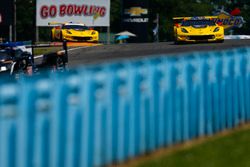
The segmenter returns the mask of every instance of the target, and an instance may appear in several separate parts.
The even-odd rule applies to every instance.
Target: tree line
[[[148,34],[151,41],[153,40],[153,31],[154,25],[153,20],[155,19],[157,12],[159,15],[159,33],[160,41],[165,41],[172,40],[173,28],[172,18],[178,16],[198,16],[211,15],[217,10],[223,9],[229,12],[236,8],[240,8],[240,15],[244,17],[245,23],[242,28],[238,28],[234,29],[233,33],[238,34],[250,34],[250,0],[149,0],[149,4],[150,22],[148,26]],[[27,40],[34,39],[35,29],[35,0],[16,0],[16,17],[17,40]],[[111,32],[115,33],[121,31],[121,5],[122,0],[111,0],[110,21],[111,28]],[[50,28],[40,28],[39,30],[40,40],[49,40]],[[101,32],[104,29],[100,29]]]

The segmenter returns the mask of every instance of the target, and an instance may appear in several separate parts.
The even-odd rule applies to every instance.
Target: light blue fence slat
[[[183,116],[182,114],[183,122],[182,126],[183,130],[182,132],[183,134],[183,141],[186,141],[192,138],[193,131],[195,131],[195,129],[192,129],[192,125],[191,121],[192,121],[195,110],[196,109],[192,110],[191,105],[194,104],[195,98],[195,96],[192,96],[192,86],[194,83],[193,77],[194,77],[193,69],[194,69],[192,60],[193,60],[195,55],[191,54],[192,55],[189,55],[181,61],[181,65],[183,66],[181,70],[182,70],[181,79],[181,83],[183,91]]]
[[[151,132],[151,138],[153,138],[153,140],[151,140],[151,149],[153,150],[162,146],[164,146],[165,137],[165,118],[166,108],[165,106],[166,98],[164,97],[166,92],[166,87],[163,83],[163,76],[164,70],[163,72],[164,61],[162,58],[158,58],[152,60],[150,65],[154,67],[153,69],[151,66],[150,70],[152,75],[148,75],[152,77],[150,77],[150,82],[149,82],[151,86],[150,92],[152,100],[152,104],[151,111],[152,117],[154,117],[154,120],[152,128],[154,129],[154,133]]]
[[[174,120],[174,104],[175,96],[174,92],[175,88],[175,81],[174,79],[176,74],[175,74],[176,72],[173,65],[176,60],[172,59],[165,61],[165,69],[166,73],[164,76],[165,83],[167,87],[166,94],[165,93],[166,101],[166,140],[166,145],[170,145],[174,144],[174,130],[175,132],[174,125],[175,121]]]
[[[80,167],[80,158],[81,160],[80,154],[81,142],[82,122],[82,113],[81,115],[82,108],[79,107],[81,103],[80,96],[80,86],[82,85],[78,76],[73,74],[72,75],[68,77],[65,81],[67,84],[64,88],[66,92],[65,93],[66,103],[68,107],[67,112],[67,119],[66,117],[68,124],[67,129],[65,129],[67,133],[66,138],[66,152],[65,166],[69,167],[73,166],[76,167]]]
[[[210,60],[210,72],[209,77],[211,89],[209,94],[211,99],[210,102],[210,104],[208,104],[209,108],[210,118],[211,123],[209,123],[208,130],[208,134],[210,135],[219,131],[220,125],[220,108],[221,104],[220,89],[220,82],[221,84],[220,77],[221,70],[220,58],[217,57],[222,56],[220,53],[215,53],[216,55],[216,57],[211,57]]]
[[[30,167],[34,166],[34,157],[35,153],[33,148],[35,143],[34,136],[35,138],[35,131],[34,127],[35,113],[33,112],[35,107],[35,95],[33,92],[35,87],[31,85],[33,84],[32,80],[27,80],[22,82],[21,87],[22,93],[22,97],[19,102],[19,108],[18,125],[17,146],[17,167]]]
[[[81,98],[82,104],[81,106],[83,110],[82,134],[81,138],[82,140],[81,151],[80,158],[81,156],[80,162],[80,166],[82,167],[86,167],[93,166],[93,162],[94,156],[93,158],[94,152],[93,154],[94,148],[94,140],[93,142],[94,134],[94,117],[95,113],[93,112],[95,109],[94,103],[95,105],[95,99],[94,95],[95,91],[95,86],[94,81],[92,77],[93,73],[88,73],[84,71],[80,74],[81,80],[81,82],[85,84],[82,85],[81,92]]]
[[[206,124],[209,118],[206,117],[207,114],[210,114],[206,112],[206,111],[208,107],[207,105],[209,98],[209,94],[206,93],[210,90],[208,90],[208,68],[207,59],[207,55],[203,55],[205,56],[200,59],[198,70],[198,78],[200,78],[199,93],[199,107],[197,115],[198,116],[198,120],[197,125],[198,129],[197,136],[201,136],[205,135],[206,129]]]
[[[139,103],[140,99],[140,78],[138,72],[136,63],[127,63],[124,69],[125,71],[127,68],[128,80],[128,90],[130,90],[128,93],[130,101],[130,125],[129,152],[130,158],[134,157],[134,156],[139,154],[140,150],[139,148],[140,144],[139,136],[140,130],[140,120],[139,122],[140,114],[140,107]],[[124,88],[123,90],[122,89],[120,93],[124,93]]]
[[[236,73],[238,77],[237,82],[238,94],[239,108],[238,106],[239,111],[238,116],[239,114],[239,123],[244,123],[246,119],[245,120],[246,112],[246,105],[245,103],[246,95],[244,90],[246,90],[246,84],[245,86],[246,76],[245,72],[246,70],[246,64],[245,53],[245,49],[244,51],[243,49],[238,52],[242,53],[235,58],[236,64],[236,68],[235,66]]]
[[[225,94],[226,100],[226,116],[227,128],[232,128],[233,126],[233,97],[232,85],[234,73],[233,72],[234,63],[231,56],[230,57],[231,53],[229,51],[227,54],[228,58],[227,58],[225,63],[225,67],[224,67],[226,71],[224,72],[226,73],[225,80],[225,90],[226,96]]]
[[[109,72],[109,80],[106,80],[107,84],[107,92],[109,99],[107,99],[108,101],[108,105],[111,116],[109,120],[110,120],[112,128],[111,131],[111,150],[110,148],[111,154],[111,162],[113,159],[113,162],[118,162],[118,119],[118,101],[119,93],[123,93],[123,90],[125,89],[119,89],[120,82],[119,78],[116,74],[120,72],[115,73],[117,72],[114,71],[119,71],[120,67],[118,66],[110,66],[106,68],[107,72],[108,74]],[[125,74],[121,72],[121,75]]]
[[[190,108],[189,109],[189,135],[190,139],[194,138],[198,136],[198,116],[199,110],[198,110],[200,103],[200,89],[201,79],[199,76],[200,70],[199,69],[200,64],[200,60],[198,56],[194,54],[194,58],[191,62],[190,60],[190,65],[188,68],[190,74],[189,79],[188,79],[190,83],[187,83],[188,88],[189,86],[190,91],[190,95],[188,95]]]
[[[45,166],[49,166],[50,156],[50,149],[49,151],[50,145],[50,117],[52,105],[50,91],[51,93],[50,85],[51,87],[49,80],[40,80],[39,82],[35,82],[35,89],[33,90],[33,94],[35,94],[35,97],[33,98],[35,107],[34,106],[33,111],[35,115],[35,120],[34,124],[35,128],[35,135],[34,142],[35,140],[34,147],[34,162],[33,166],[41,167]]]
[[[216,59],[212,56],[214,55],[209,55],[208,60],[207,58],[208,68],[207,83],[206,98],[206,110],[205,108],[206,116],[206,134],[211,135],[214,133],[214,129],[216,125],[216,120],[215,122],[216,113],[219,111],[215,109],[217,108],[216,104],[216,100],[218,100],[218,96],[216,72],[215,66],[216,62]],[[217,99],[214,99],[215,98]]]
[[[20,89],[15,85],[13,84],[14,85],[1,86],[0,89],[0,142],[0,166],[11,167],[17,166],[16,165],[16,146],[17,128],[17,124],[16,120],[18,115],[18,97]]]
[[[150,103],[149,110],[149,116],[148,114],[149,120],[149,124],[148,122],[149,127],[147,131],[149,132],[149,137],[147,153],[148,152],[154,151],[158,144],[158,138],[157,131],[158,133],[158,128],[157,121],[158,123],[159,106],[158,101],[159,103],[159,87],[158,82],[159,84],[159,79],[157,75],[157,60],[151,60],[148,62],[146,62],[146,63],[148,67],[147,77],[148,75],[147,83],[149,98],[149,105]]]
[[[217,84],[217,89],[213,90],[217,92],[217,99],[215,99],[215,102],[217,106],[216,111],[217,116],[216,119],[216,123],[215,132],[217,132],[223,130],[225,126],[225,109],[223,112],[223,105],[225,102],[225,97],[223,95],[223,91],[222,93],[223,87],[223,60],[224,54],[222,53],[218,53],[218,58],[216,58],[216,65],[215,63],[216,69],[216,79],[218,83]]]
[[[247,64],[246,67],[246,79],[245,83],[246,87],[245,93],[246,91],[246,100],[245,98],[246,104],[246,111],[247,113],[246,115],[248,122],[250,118],[250,102],[249,104],[250,98],[250,59],[249,52],[250,50],[248,49],[247,48],[247,53],[245,55]]]
[[[213,133],[217,133],[220,129],[221,125],[221,96],[220,92],[221,86],[221,79],[222,67],[221,58],[217,58],[220,56],[221,57],[223,56],[219,53],[218,52],[218,57],[215,57],[214,63],[214,67],[215,83],[213,85],[213,92],[212,98],[213,96],[213,102],[212,102],[214,106],[213,113],[213,118],[214,122]]]
[[[238,81],[240,76],[240,72],[238,71],[241,70],[236,68],[239,68],[238,64],[238,59],[234,59],[234,58],[233,56],[234,66],[233,70],[234,76],[232,84],[233,88],[232,86],[233,92],[233,118],[234,122],[233,120],[233,125],[234,127],[238,125],[240,121],[239,108],[239,86]]]
[[[166,139],[167,141],[166,134],[166,116],[167,110],[166,112],[167,92],[167,80],[165,74],[164,76],[165,70],[165,62],[163,58],[159,59],[159,64],[157,65],[157,69],[158,71],[156,75],[157,78],[159,79],[157,84],[158,84],[159,101],[158,102],[156,105],[160,105],[158,107],[158,113],[156,116],[156,128],[157,142],[156,147],[162,147],[166,145]]]
[[[55,102],[52,110],[51,119],[51,148],[51,166],[60,166],[64,167],[66,164],[66,137],[68,130],[67,126],[68,124],[67,120],[68,114],[67,112],[68,106],[64,104],[67,104],[67,90],[65,82],[62,82],[62,77],[64,76],[54,76],[53,79],[54,87],[52,87],[53,91],[52,90],[53,101]]]

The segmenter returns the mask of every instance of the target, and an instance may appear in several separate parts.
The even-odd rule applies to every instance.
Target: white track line
[[[84,47],[79,47],[68,49],[68,51],[72,51],[84,48],[93,47],[95,46],[82,46]],[[33,58],[35,59],[42,58],[44,55],[38,55]],[[58,51],[61,52],[65,50],[63,50]]]

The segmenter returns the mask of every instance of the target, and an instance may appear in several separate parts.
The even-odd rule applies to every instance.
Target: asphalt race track
[[[87,47],[73,50],[69,52],[69,68],[85,64],[96,64],[119,60],[123,59],[127,59],[145,57],[153,56],[161,54],[165,54],[168,56],[178,56],[178,54],[199,51],[203,51],[228,49],[240,47],[249,46],[250,48],[250,40],[227,40],[223,43],[208,43],[192,44],[176,45],[171,42],[152,43],[134,44],[122,44],[104,45],[91,47]]]

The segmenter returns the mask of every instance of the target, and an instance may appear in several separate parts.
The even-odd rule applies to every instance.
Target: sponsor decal
[[[194,16],[196,17],[192,17],[191,20],[205,20],[207,19],[203,16]]]
[[[132,7],[129,9],[125,9],[125,14],[127,14],[131,16],[140,16],[148,14],[148,9],[144,9],[140,7]]]
[[[147,9],[140,7],[132,7],[128,9],[126,9],[124,10],[124,14],[128,16],[127,18],[123,19],[123,22],[132,23],[147,23],[149,22],[149,18],[147,17],[148,13],[148,9]]]
[[[150,20],[147,18],[130,18],[122,20],[125,22],[138,23],[146,23]]]
[[[48,5],[43,5],[40,9],[40,17],[44,19],[51,17],[52,18],[56,17],[59,15],[60,17],[69,16],[69,17],[76,16],[95,16],[97,13],[100,17],[104,17],[106,15],[107,11],[106,7],[104,6],[85,5],[74,5],[70,4],[66,5],[67,4],[63,4],[58,7],[56,5],[46,6]]]
[[[110,18],[110,0],[69,0],[71,1],[65,0],[56,1],[46,0],[37,0],[36,13],[36,25],[39,26],[48,26],[49,21],[50,22],[81,22],[87,25],[88,26],[109,26]]]
[[[224,11],[221,12],[216,15],[219,17],[213,20],[218,24],[222,25],[225,29],[231,29],[229,28],[240,27],[238,28],[242,27],[245,22],[243,17],[241,16],[235,16],[231,15],[228,13]]]

